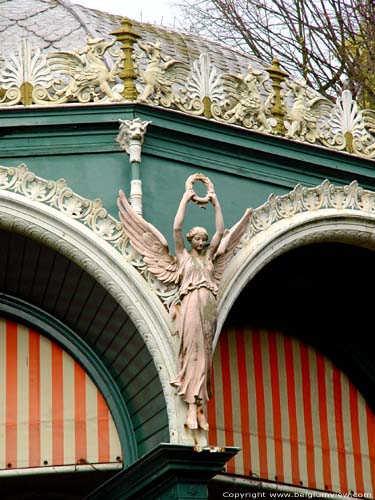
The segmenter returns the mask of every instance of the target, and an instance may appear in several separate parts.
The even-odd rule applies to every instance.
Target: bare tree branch
[[[291,75],[304,78],[310,85],[327,97],[333,96],[341,92],[343,84],[350,85],[361,105],[375,107],[375,0],[179,0],[181,9],[184,13],[184,29],[201,35],[205,35],[248,52],[262,60],[268,65],[274,57],[278,57],[284,67]]]

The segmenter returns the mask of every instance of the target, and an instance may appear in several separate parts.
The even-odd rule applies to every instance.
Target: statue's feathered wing
[[[365,127],[369,133],[375,136],[375,113],[373,110],[365,109],[366,110],[362,110],[362,114],[364,121]]]
[[[234,251],[247,228],[252,214],[252,209],[248,208],[245,213],[238,223],[233,226],[224,236],[214,257],[214,277],[217,284],[219,284],[225,269],[234,255]]]
[[[63,74],[67,74],[73,77],[74,75],[82,72],[85,68],[86,64],[84,60],[77,52],[64,52],[52,53],[47,55],[48,61],[53,70],[61,72]]]
[[[150,272],[156,276],[159,280],[167,284],[178,283],[178,270],[176,258],[169,253],[168,243],[162,234],[151,224],[144,220],[142,216],[136,213],[128,201],[123,191],[120,191],[118,200],[119,214],[120,218],[125,234],[129,239],[133,247],[142,255],[147,266]]]

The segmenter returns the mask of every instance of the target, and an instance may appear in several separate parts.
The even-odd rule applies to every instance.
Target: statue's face
[[[202,232],[203,233],[199,233],[195,234],[191,240],[191,244],[192,248],[199,252],[201,252],[205,249],[208,238],[207,234]]]

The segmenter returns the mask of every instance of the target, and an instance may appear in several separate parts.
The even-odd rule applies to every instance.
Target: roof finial
[[[275,58],[272,61],[272,66],[264,69],[269,73],[270,77],[273,81],[272,85],[274,92],[274,99],[273,106],[271,110],[273,115],[275,118],[277,123],[275,129],[274,127],[274,132],[281,135],[285,135],[285,127],[284,122],[285,110],[281,98],[281,83],[284,82],[288,74],[280,68],[279,60]]]
[[[134,51],[134,44],[140,36],[133,31],[132,21],[128,18],[125,17],[121,19],[121,28],[111,33],[113,35],[123,44],[121,48],[124,54],[124,67],[122,71],[119,75],[124,82],[124,89],[122,95],[126,100],[136,100],[137,96],[137,90],[135,84],[135,80],[137,76],[135,70],[132,56]]]

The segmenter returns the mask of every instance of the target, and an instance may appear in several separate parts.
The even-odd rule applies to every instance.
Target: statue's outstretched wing
[[[81,58],[79,54],[74,52],[59,52],[55,53],[47,54],[48,62],[53,71],[58,71],[63,74],[67,74],[73,77],[75,75],[81,72],[85,67],[85,61]]]
[[[375,112],[371,110],[367,109],[363,110],[362,109],[362,114],[364,121],[365,127],[374,137],[375,135]]]
[[[237,101],[239,100],[242,93],[246,92],[246,86],[244,82],[244,78],[242,74],[237,74],[225,73],[221,75],[221,80],[225,86],[227,92],[227,96],[231,99]]]
[[[217,284],[219,284],[225,269],[232,258],[234,254],[234,251],[248,226],[252,213],[252,209],[248,208],[245,213],[238,223],[233,226],[224,236],[214,257],[214,276]]]
[[[332,111],[335,105],[328,99],[322,96],[318,95],[314,95],[309,102],[309,108],[308,113],[312,116],[318,121],[322,119],[326,119],[326,118],[331,116]]]
[[[168,243],[162,234],[151,224],[144,220],[142,216],[136,213],[128,201],[123,191],[120,191],[118,200],[119,214],[120,218],[125,234],[129,239],[133,247],[143,256],[149,270],[153,274],[161,281],[167,284],[178,282],[178,268],[176,258],[169,253]]]
[[[176,84],[183,86],[185,85],[189,75],[190,71],[190,66],[186,63],[174,59],[166,60],[163,65],[163,69],[166,73],[166,76],[170,82],[171,81]]]

